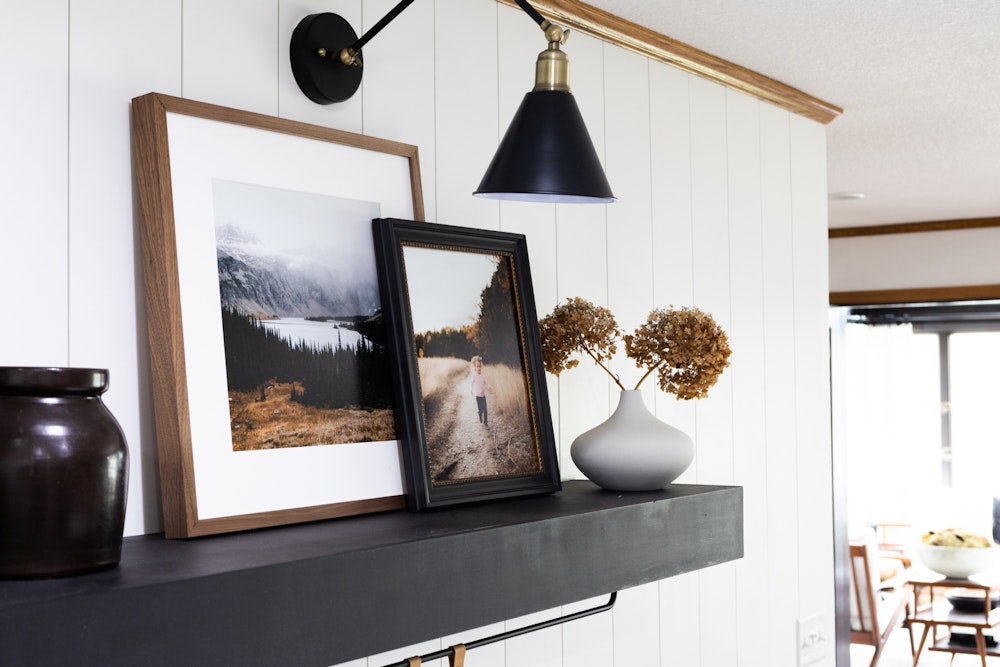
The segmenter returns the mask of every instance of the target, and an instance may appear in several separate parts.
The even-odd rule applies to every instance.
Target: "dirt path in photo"
[[[432,480],[437,484],[501,475],[528,474],[538,470],[530,425],[524,415],[513,418],[496,405],[497,401],[487,394],[489,425],[485,425],[479,421],[476,402],[469,389],[469,364],[459,359],[422,359],[421,364],[434,364],[437,376],[434,391],[425,397],[424,402],[426,419],[429,467]]]

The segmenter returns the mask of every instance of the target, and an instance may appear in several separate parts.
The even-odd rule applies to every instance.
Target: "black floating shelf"
[[[191,540],[166,540],[160,535],[125,538],[121,565],[113,570],[51,580],[0,581],[0,665],[278,665],[327,666],[741,558],[743,554],[742,491],[740,487],[676,485],[660,492],[615,494],[582,481],[566,483],[557,494],[456,507],[416,514],[398,511]]]

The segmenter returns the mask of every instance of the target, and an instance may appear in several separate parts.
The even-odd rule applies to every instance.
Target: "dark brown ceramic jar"
[[[34,368],[0,367],[0,576],[30,577],[55,576],[114,566],[120,561],[128,474],[126,442],[120,426],[99,397],[108,387],[108,370],[73,368]]]

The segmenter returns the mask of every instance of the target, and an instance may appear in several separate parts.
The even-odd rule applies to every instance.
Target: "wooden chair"
[[[872,646],[876,648],[869,667],[875,667],[892,632],[904,622],[909,604],[909,593],[901,583],[894,586],[892,581],[880,582],[875,561],[876,550],[863,543],[850,543],[851,602],[851,643]],[[910,640],[912,656],[914,649],[912,631]]]

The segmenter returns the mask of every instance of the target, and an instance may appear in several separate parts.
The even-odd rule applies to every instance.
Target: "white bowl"
[[[916,551],[917,558],[927,567],[933,571],[950,578],[961,579],[980,573],[1000,565],[1000,547],[995,546],[987,547],[958,547],[938,546],[921,544],[917,546]]]

